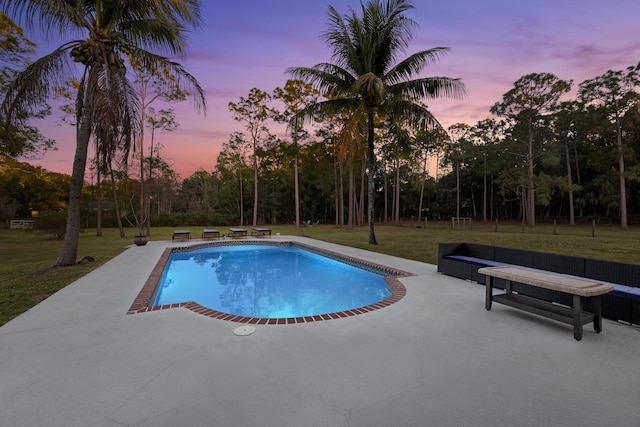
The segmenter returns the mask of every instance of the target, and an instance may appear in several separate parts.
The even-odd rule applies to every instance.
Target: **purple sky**
[[[461,121],[471,125],[490,116],[489,108],[513,87],[513,83],[525,74],[545,72],[553,73],[562,79],[574,79],[574,87],[583,80],[593,78],[611,69],[618,70],[640,62],[640,39],[638,35],[640,4],[637,0],[553,0],[534,0],[527,2],[507,0],[454,0],[445,2],[414,0],[415,8],[408,14],[418,25],[406,56],[420,50],[443,46],[451,48],[451,53],[433,66],[424,70],[424,76],[460,77],[467,86],[468,96],[462,100],[439,99],[429,102],[429,108],[445,128]],[[175,107],[180,126],[175,132],[156,135],[156,141],[164,145],[164,157],[184,179],[199,169],[212,171],[221,146],[233,131],[244,131],[242,124],[234,121],[227,107],[229,101],[237,101],[254,87],[270,93],[289,78],[284,71],[291,66],[310,66],[330,60],[330,52],[320,39],[321,33],[327,29],[327,12],[329,3],[344,15],[350,7],[359,8],[358,0],[301,1],[297,0],[202,1],[204,16],[202,28],[191,36],[189,55],[182,62],[199,81],[207,94],[208,108],[206,117],[197,114],[187,102]],[[70,174],[75,142],[74,129],[59,125],[57,112],[39,127],[46,135],[57,140],[58,151],[47,153],[44,158],[29,161],[53,171]],[[40,44],[38,54],[48,53],[55,45],[42,43],[40,35],[26,34]]]

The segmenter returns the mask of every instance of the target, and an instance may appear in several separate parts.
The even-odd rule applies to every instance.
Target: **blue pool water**
[[[214,310],[235,315],[259,318],[282,318],[310,316],[349,310],[376,303],[390,296],[383,273],[377,274],[328,258],[292,245],[271,246],[265,244],[209,247],[186,252],[172,252],[152,305],[162,305],[192,301]]]

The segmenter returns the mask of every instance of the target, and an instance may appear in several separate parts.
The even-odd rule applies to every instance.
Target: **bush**
[[[62,240],[64,238],[66,231],[66,226],[67,216],[65,212],[51,212],[38,217],[35,219],[34,228],[41,234],[49,234],[58,240]]]

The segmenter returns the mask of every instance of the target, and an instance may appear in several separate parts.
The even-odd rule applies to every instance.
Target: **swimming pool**
[[[242,242],[217,242],[167,250],[129,311],[131,313],[178,307],[186,307],[202,314],[234,321],[253,323],[295,323],[330,319],[365,313],[395,303],[405,295],[405,289],[396,278],[407,274],[395,269],[289,242],[272,243],[246,241]],[[148,300],[146,307],[141,306]]]

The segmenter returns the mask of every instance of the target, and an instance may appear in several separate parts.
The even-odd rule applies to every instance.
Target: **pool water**
[[[366,306],[383,300],[391,295],[382,272],[376,273],[343,263],[292,245],[239,245],[202,248],[186,252],[172,252],[152,305],[163,305],[193,301],[205,307],[222,312],[242,316],[258,318],[284,318],[310,316],[339,312]]]

